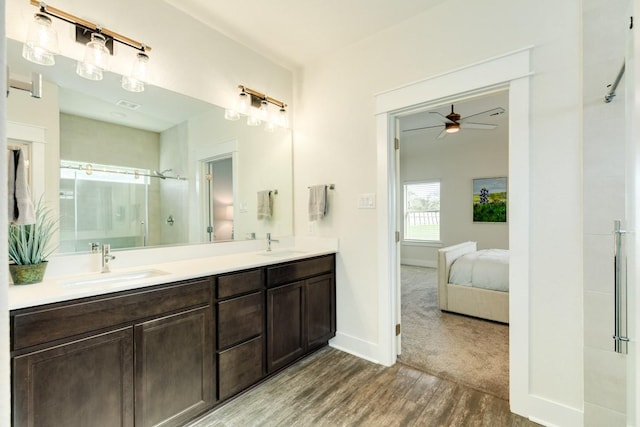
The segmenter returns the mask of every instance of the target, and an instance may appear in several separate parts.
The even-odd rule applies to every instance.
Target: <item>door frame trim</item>
[[[379,238],[378,257],[378,305],[379,315],[378,334],[379,350],[378,359],[382,364],[390,366],[395,363],[398,352],[395,336],[398,264],[399,253],[395,240],[397,215],[396,208],[396,174],[394,141],[395,131],[395,117],[420,105],[436,102],[445,98],[458,97],[503,88],[509,90],[509,198],[510,202],[509,245],[511,251],[510,286],[510,404],[512,411],[526,416],[530,413],[531,403],[529,392],[529,245],[529,196],[530,84],[531,70],[530,57],[533,46],[518,50],[385,92],[376,94],[377,190],[380,195],[379,201],[377,234]]]

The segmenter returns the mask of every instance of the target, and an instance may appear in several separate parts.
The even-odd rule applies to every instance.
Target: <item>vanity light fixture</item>
[[[117,42],[139,51],[136,57],[130,74],[123,77],[122,87],[127,90],[137,92],[144,90],[149,58],[147,52],[151,50],[149,46],[59,9],[55,8],[37,0],[30,0],[31,5],[39,7],[39,12],[35,14],[34,20],[23,48],[23,57],[32,62],[45,65],[51,65],[55,64],[54,55],[59,53],[56,32],[52,26],[51,16],[75,26],[77,42],[86,43],[84,59],[77,64],[76,71],[79,76],[92,80],[101,80],[103,71],[108,69],[109,56],[113,54],[113,43]]]
[[[257,126],[265,122],[265,131],[274,132],[278,127],[287,128],[288,124],[286,108],[288,105],[283,102],[252,89],[248,88],[243,85],[239,85],[240,93],[235,108],[225,110],[225,119],[230,120],[238,120],[242,114],[247,116],[247,125],[252,126]],[[277,106],[279,111],[272,113],[270,111],[270,104]]]

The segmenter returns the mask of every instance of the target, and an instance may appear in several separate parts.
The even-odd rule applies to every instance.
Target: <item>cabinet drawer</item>
[[[210,279],[206,279],[158,288],[106,297],[100,297],[21,310],[12,313],[12,351],[118,325],[130,323],[135,320],[167,313],[181,309],[210,303]]]
[[[329,255],[321,257],[289,263],[267,268],[267,286],[271,287],[324,273],[331,272],[334,267],[334,255]]]
[[[258,337],[254,339],[219,353],[218,357],[219,377],[219,399],[223,400],[239,392],[255,383],[261,379],[263,375],[263,337]]]
[[[229,347],[252,337],[262,334],[264,321],[264,292],[258,292],[256,293],[236,298],[217,303],[218,313],[217,317],[218,321],[218,348],[223,349]]]
[[[257,269],[217,277],[217,298],[221,299],[261,289],[263,288],[263,269]]]

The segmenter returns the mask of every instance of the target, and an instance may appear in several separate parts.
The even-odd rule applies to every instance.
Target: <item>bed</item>
[[[477,252],[477,242],[467,242],[443,248],[438,251],[438,290],[439,306],[441,310],[505,323],[509,323],[508,263],[508,251],[504,251],[498,264],[504,264],[504,256],[506,256],[506,265],[491,265],[487,263],[479,271],[479,277],[490,278],[494,285],[489,289],[480,288],[471,283],[461,284],[450,283],[455,280],[450,280],[452,266],[456,260],[461,259],[458,267],[466,262],[466,271],[455,273],[453,279],[463,277],[473,272],[469,258],[482,258],[488,251]],[[500,250],[491,250],[490,258]],[[501,277],[489,277],[497,274]],[[504,273],[505,267],[507,272],[505,278]],[[462,282],[469,281],[463,279]]]

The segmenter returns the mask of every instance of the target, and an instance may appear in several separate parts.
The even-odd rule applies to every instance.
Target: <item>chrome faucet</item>
[[[279,242],[279,240],[272,239],[271,237],[271,233],[266,233],[267,243],[268,244],[267,247],[266,251],[271,251],[271,243],[274,242]]]
[[[110,254],[110,244],[103,244],[102,247],[102,273],[106,273],[110,272],[110,261],[116,259],[116,257]]]

